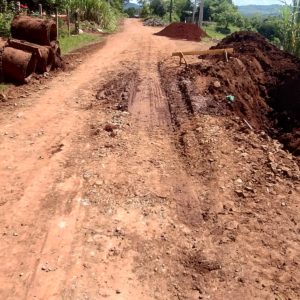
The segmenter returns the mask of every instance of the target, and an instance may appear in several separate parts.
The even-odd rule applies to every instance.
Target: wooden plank
[[[182,55],[200,55],[198,56],[205,55],[213,55],[224,54],[225,52],[225,50],[228,54],[232,54],[234,50],[233,48],[227,48],[225,49],[217,49],[207,50],[201,51],[203,50],[195,51],[177,52],[172,53],[172,56],[177,56],[182,57]]]

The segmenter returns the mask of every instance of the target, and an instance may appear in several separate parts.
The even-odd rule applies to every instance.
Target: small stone
[[[261,146],[262,150],[266,150],[264,151],[268,150],[268,146],[267,145],[263,145]]]
[[[121,292],[118,288],[116,291],[116,294],[121,294]]]
[[[46,266],[42,266],[41,269],[42,270],[48,272],[49,272],[49,270]]]
[[[277,164],[272,162],[270,162],[269,165],[272,171],[275,173],[277,172]]]
[[[112,132],[119,127],[115,124],[111,124],[109,123],[104,126],[104,130],[108,132]]]
[[[283,174],[290,178],[292,177],[292,173],[290,169],[287,167],[281,167],[281,172],[282,170]]]
[[[239,223],[236,221],[232,221],[228,222],[225,226],[225,228],[228,230],[234,230],[238,228],[239,227]]]
[[[213,85],[215,88],[220,88],[221,87],[221,83],[219,81],[215,81],[214,80]]]
[[[4,93],[0,93],[0,101],[5,102],[9,99],[7,97]]]
[[[236,181],[236,183],[240,185],[241,184],[243,184],[243,182],[239,177]]]
[[[246,185],[245,190],[252,192],[254,192],[254,189],[252,187],[248,186],[247,187]]]

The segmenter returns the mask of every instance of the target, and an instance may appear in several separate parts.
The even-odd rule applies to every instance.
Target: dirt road
[[[158,64],[167,60],[172,50],[204,49],[209,47],[208,43],[177,41],[153,35],[158,29],[143,27],[138,20],[126,20],[122,31],[109,37],[103,48],[94,53],[75,70],[68,73],[61,73],[42,89],[34,92],[13,110],[0,112],[0,226],[1,230],[0,257],[0,299],[229,299],[296,299],[299,295],[299,184],[287,177],[267,186],[262,183],[252,188],[249,178],[264,177],[267,172],[260,167],[267,153],[247,146],[251,142],[261,143],[255,136],[236,139],[237,125],[224,118],[206,116],[193,118],[182,104],[174,100],[164,89],[177,93],[167,72],[179,68],[175,59],[168,64],[168,71]],[[236,186],[244,183],[253,194],[249,202],[235,198],[240,193]],[[270,139],[265,142],[269,152],[275,147]],[[254,166],[259,166],[256,175],[252,172]]]

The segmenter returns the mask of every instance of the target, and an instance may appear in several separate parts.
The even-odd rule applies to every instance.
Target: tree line
[[[199,1],[203,1],[203,20],[206,22],[216,22],[216,30],[226,34],[232,31],[232,25],[235,29],[257,31],[266,37],[276,45],[293,54],[300,56],[300,0],[292,0],[291,4],[285,4],[279,16],[271,16],[267,17],[261,16],[246,17],[241,15],[236,7],[231,0],[139,0],[141,8],[139,14],[143,17],[151,15],[157,16],[167,21],[171,18],[172,21],[184,21],[191,22],[198,19],[200,8]],[[116,28],[117,22],[124,12],[123,9],[124,2],[130,0],[21,0],[22,8],[31,11],[38,11],[38,4],[42,4],[44,10],[48,15],[58,10],[64,14],[68,10],[71,16],[78,15],[80,19],[94,22],[102,27],[102,28],[112,30]],[[0,5],[0,36],[4,32],[9,32],[9,28],[11,20],[15,13],[14,12],[16,1],[11,0],[1,0]]]
[[[232,30],[231,26],[236,30],[241,30],[256,31],[263,35],[279,47],[295,55],[300,56],[300,0],[292,0],[291,4],[286,3],[282,7],[280,15],[274,16],[269,16],[255,15],[251,17],[244,16],[239,12],[237,7],[233,4],[232,0],[204,0],[203,18],[204,22],[216,22],[216,30],[228,35]],[[194,21],[198,18],[200,9],[199,0],[194,1],[190,0],[139,0],[141,6],[140,13],[141,17],[145,17],[152,15],[160,17],[166,21],[169,21],[169,15],[172,14],[172,21],[186,21],[191,22],[195,14]],[[137,11],[131,8],[129,14],[134,15]]]

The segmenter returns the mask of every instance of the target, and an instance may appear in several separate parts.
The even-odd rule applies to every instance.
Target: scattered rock
[[[237,221],[231,221],[227,223],[226,222],[225,228],[228,230],[234,230],[238,228],[239,224]]]
[[[0,101],[5,102],[9,101],[8,100],[7,96],[3,93],[0,93]]]
[[[104,130],[108,132],[112,132],[117,129],[118,129],[119,126],[115,124],[109,123],[107,123],[106,125],[105,123]]]
[[[215,88],[220,88],[221,87],[221,83],[219,81],[215,81],[214,80],[213,85]]]
[[[284,175],[290,178],[294,177],[293,176],[293,175],[290,168],[283,166],[284,167],[280,167],[280,168]]]
[[[235,193],[240,197],[241,197],[245,198],[246,196],[242,190],[235,190]]]
[[[238,178],[235,182],[237,182],[235,183],[239,185],[243,184],[243,183],[242,179]]]

